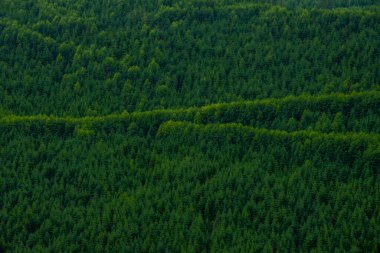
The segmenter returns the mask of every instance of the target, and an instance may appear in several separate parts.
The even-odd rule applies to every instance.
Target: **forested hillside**
[[[376,0],[187,0],[110,0],[106,1],[40,0],[0,0],[0,252],[380,252],[380,3]]]
[[[57,1],[2,1],[4,7],[0,12],[0,61],[1,76],[0,101],[3,108],[17,114],[45,114],[78,116],[107,114],[116,112],[202,105],[210,103],[292,95],[360,91],[378,89],[380,74],[379,56],[380,52],[380,12],[378,6],[340,9],[290,9],[275,5],[242,2],[223,4],[219,1],[198,1],[187,3],[169,1],[161,3],[140,4],[134,1]]]

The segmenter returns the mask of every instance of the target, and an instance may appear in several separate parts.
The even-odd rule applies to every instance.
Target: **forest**
[[[105,0],[0,0],[0,252],[314,252],[380,252],[380,3],[376,0]]]

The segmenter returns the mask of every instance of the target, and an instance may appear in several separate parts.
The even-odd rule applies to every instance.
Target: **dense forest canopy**
[[[380,3],[375,0],[107,0],[0,0],[0,252],[380,252]]]
[[[0,23],[0,64],[1,74],[0,101],[4,109],[19,114],[43,114],[82,116],[89,115],[102,115],[126,110],[130,112],[162,108],[202,105],[210,103],[292,95],[358,91],[377,89],[380,81],[379,57],[380,53],[380,14],[378,6],[363,8],[329,9],[288,9],[279,5],[255,4],[249,2],[191,1],[186,3],[171,1],[156,2],[151,0],[147,5],[135,1],[4,1]]]

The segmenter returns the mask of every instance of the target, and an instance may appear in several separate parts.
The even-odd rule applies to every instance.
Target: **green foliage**
[[[79,137],[84,136],[82,137],[86,136],[89,136],[94,135],[95,132],[87,126],[83,126],[79,125],[75,128],[74,134],[75,132],[75,135]]]
[[[145,131],[155,130],[165,121],[172,120],[193,122],[198,124],[217,123],[240,123],[244,125],[270,129],[275,129],[291,131],[311,129],[323,132],[359,132],[380,133],[380,111],[372,109],[380,106],[380,93],[376,91],[359,93],[310,96],[286,97],[282,99],[268,99],[227,103],[213,104],[201,107],[195,107],[184,109],[165,109],[141,112],[123,112],[106,116],[96,116],[80,118],[68,117],[49,117],[41,115],[33,116],[16,116],[7,114],[1,119],[0,123],[17,124],[24,122],[46,121],[52,123],[65,121],[70,124],[81,124],[85,122],[91,125],[95,125],[101,122],[105,122],[109,125],[116,120],[131,122],[137,122]],[[143,96],[141,106],[148,101]]]
[[[283,131],[259,129],[232,124],[200,125],[171,121],[161,125],[157,137],[149,137],[141,134],[136,123],[129,124],[127,132],[99,133],[92,138],[82,138],[76,135],[63,136],[52,133],[42,133],[38,135],[17,131],[1,131],[2,150],[0,156],[2,161],[1,196],[3,207],[0,212],[1,224],[0,238],[4,238],[2,247],[13,251],[23,241],[27,242],[27,247],[33,251],[38,249],[64,251],[69,247],[78,251],[93,251],[94,247],[102,251],[179,251],[184,248],[189,251],[232,252],[262,251],[275,242],[277,249],[296,250],[349,251],[357,247],[370,252],[376,252],[377,228],[380,213],[376,209],[376,199],[379,194],[379,182],[376,162],[380,137],[369,134],[326,134],[305,131],[288,133]],[[350,239],[350,234],[358,234],[355,240]],[[2,124],[2,130],[8,129]]]
[[[380,27],[378,6],[342,9],[333,7],[370,5],[376,2],[371,0],[333,1],[329,4],[312,1],[236,1],[152,1],[143,4],[138,1],[94,1],[90,2],[40,1],[21,1],[3,1],[0,22],[0,81],[1,85],[0,96],[2,107],[16,114],[44,114],[80,116],[104,115],[125,110],[136,111],[175,107],[188,107],[214,103],[293,95],[339,92],[345,93],[378,89],[380,81],[378,40]],[[323,7],[319,5],[332,5],[325,9],[301,9],[292,7]]]
[[[376,0],[329,1],[297,0],[159,0],[146,1],[0,0],[0,252],[379,252],[380,238],[380,173],[380,63],[379,59],[380,7]]]
[[[79,82],[76,82],[74,86],[74,90],[75,92],[79,92],[81,88],[81,86]]]

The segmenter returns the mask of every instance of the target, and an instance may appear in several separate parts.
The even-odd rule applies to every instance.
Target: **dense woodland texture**
[[[196,106],[211,103],[291,95],[360,91],[377,89],[380,82],[380,12],[378,6],[340,9],[289,9],[275,5],[240,2],[227,4],[216,1],[200,1],[185,3],[171,1],[160,3],[150,2],[146,5],[133,1],[72,1],[17,1],[2,1],[0,28],[0,101],[3,108],[17,114],[45,114],[78,116],[106,114],[124,111],[139,111],[160,108]]]
[[[377,0],[244,0],[124,0],[93,1],[53,0],[0,0],[0,252],[380,252],[380,6]]]

